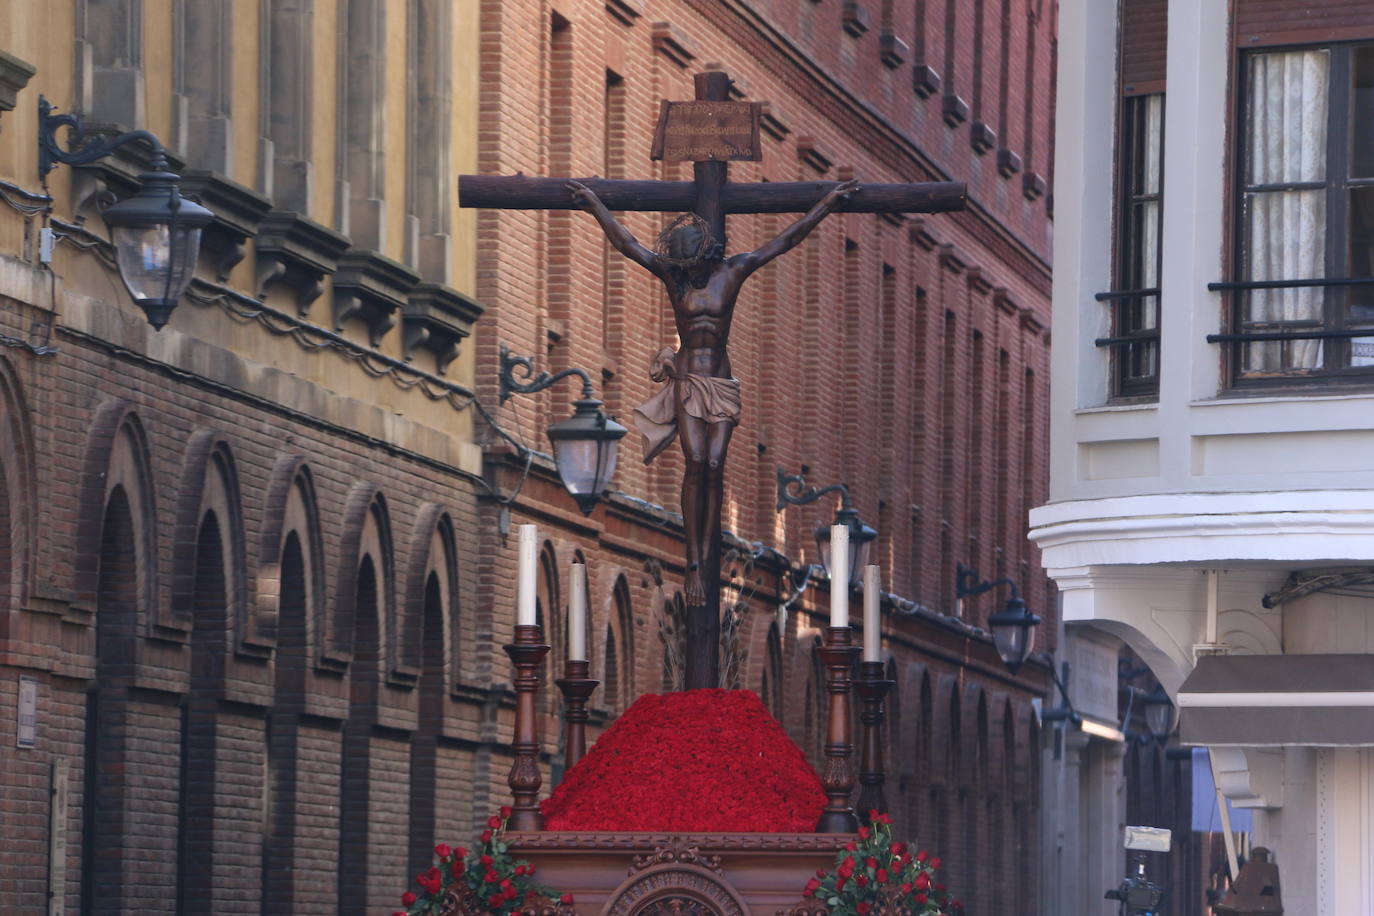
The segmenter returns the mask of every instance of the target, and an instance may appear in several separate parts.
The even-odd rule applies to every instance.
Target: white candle
[[[568,661],[587,661],[586,638],[587,581],[585,564],[574,563],[571,568],[571,592],[569,608],[569,638]]]
[[[881,622],[880,613],[881,579],[880,568],[876,565],[867,565],[864,569],[864,605],[863,622],[864,632],[863,661],[868,662],[876,662],[881,660]]]
[[[536,574],[538,543],[538,533],[537,526],[530,524],[521,524],[519,528],[519,555],[518,580],[517,624],[528,626],[536,624]]]
[[[848,546],[849,534],[848,527],[844,525],[835,525],[831,527],[830,550],[830,565],[831,627],[849,627],[849,593],[848,584],[849,574],[848,565],[849,553]]]

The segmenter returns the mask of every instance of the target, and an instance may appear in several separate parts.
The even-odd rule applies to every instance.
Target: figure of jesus
[[[713,238],[707,221],[690,213],[679,218],[660,237],[656,251],[646,248],[613,216],[599,198],[583,184],[574,181],[566,184],[577,206],[593,214],[614,248],[655,275],[665,285],[673,310],[681,348],[661,350],[650,369],[653,380],[667,383],[663,391],[635,410],[635,423],[646,438],[645,464],[651,461],[678,435],[686,462],[681,498],[686,541],[685,600],[690,607],[705,604],[703,568],[712,544],[719,539],[725,460],[732,432],[740,417],[740,383],[733,375],[727,349],[733,311],[741,286],[752,273],[801,242],[828,214],[860,188],[856,181],[846,181],[834,187],[800,219],[758,250],[725,257],[724,240]]]

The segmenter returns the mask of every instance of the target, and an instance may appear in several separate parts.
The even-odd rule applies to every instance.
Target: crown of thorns
[[[709,223],[705,219],[694,213],[684,213],[673,220],[658,236],[655,245],[655,253],[663,260],[675,266],[684,267],[700,263],[717,243],[711,232]],[[674,257],[670,255],[670,239],[676,231],[691,226],[700,230],[700,240],[694,253],[686,257]]]

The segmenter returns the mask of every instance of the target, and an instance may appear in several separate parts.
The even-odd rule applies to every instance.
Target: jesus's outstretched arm
[[[797,245],[828,215],[842,202],[846,200],[859,189],[859,182],[850,179],[835,186],[803,216],[771,241],[752,252],[742,253],[733,260],[751,273]]]
[[[565,185],[571,193],[574,204],[592,214],[597,220],[611,244],[624,255],[652,272],[657,273],[657,256],[637,240],[610,212],[596,194],[580,182],[570,181]]]

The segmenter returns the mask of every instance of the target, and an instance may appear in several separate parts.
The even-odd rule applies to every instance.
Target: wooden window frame
[[[1210,335],[1209,341],[1223,344],[1224,371],[1229,389],[1238,393],[1269,393],[1283,389],[1299,389],[1305,393],[1374,386],[1374,366],[1349,367],[1350,338],[1337,336],[1323,338],[1323,366],[1312,369],[1284,369],[1261,374],[1243,371],[1245,341],[1236,339],[1242,333],[1266,330],[1245,319],[1248,305],[1247,202],[1251,194],[1277,190],[1325,189],[1325,253],[1322,279],[1351,279],[1350,256],[1349,194],[1355,188],[1374,187],[1374,177],[1350,178],[1354,55],[1359,48],[1374,48],[1374,36],[1366,34],[1360,37],[1316,42],[1285,42],[1237,49],[1231,165],[1230,244],[1231,272],[1237,281],[1209,284],[1209,289],[1225,293],[1228,334]],[[1249,185],[1246,180],[1248,77],[1248,60],[1255,55],[1318,50],[1329,51],[1327,134],[1324,177],[1323,181]],[[1338,283],[1324,287],[1321,322],[1311,330],[1342,334],[1353,327],[1347,316],[1350,290],[1357,287]],[[1367,336],[1374,337],[1374,326]]]
[[[1162,272],[1164,160],[1164,127],[1167,97],[1163,90],[1146,94],[1123,95],[1120,100],[1120,127],[1115,187],[1116,211],[1114,238],[1114,292],[1098,296],[1110,303],[1112,309],[1111,370],[1113,399],[1156,400],[1159,394],[1161,312],[1158,285]],[[1141,192],[1139,179],[1145,158],[1143,122],[1149,99],[1160,97],[1160,129],[1158,145],[1159,179],[1156,192]],[[1139,225],[1134,217],[1134,210],[1152,202],[1158,204],[1154,271],[1156,286],[1148,290],[1144,286],[1145,267],[1140,246]],[[1150,348],[1154,350],[1154,369],[1152,373],[1131,372]],[[1145,311],[1151,298],[1156,303],[1154,327],[1147,327],[1144,321]]]

